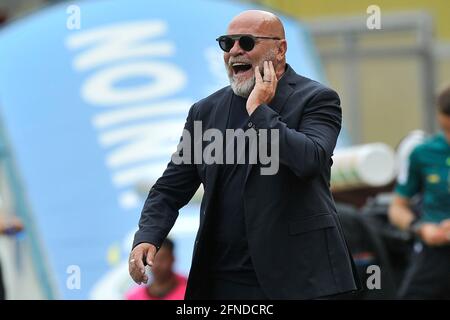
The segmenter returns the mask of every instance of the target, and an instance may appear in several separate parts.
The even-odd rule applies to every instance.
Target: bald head
[[[285,39],[285,33],[283,25],[280,19],[274,14],[270,12],[259,10],[249,10],[241,13],[233,18],[228,27],[228,34],[232,30],[244,28],[243,29],[255,30],[252,33],[256,35],[262,35],[266,36],[277,37],[281,39]]]

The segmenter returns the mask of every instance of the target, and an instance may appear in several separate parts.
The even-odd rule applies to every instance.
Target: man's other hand
[[[425,243],[430,246],[438,246],[442,245],[449,244],[450,242],[448,235],[448,231],[440,225],[431,223],[424,223],[418,231],[418,234]]]
[[[440,224],[441,228],[446,232],[447,237],[449,240],[450,242],[450,219],[447,219],[443,220]]]
[[[134,281],[138,284],[145,283],[149,280],[145,272],[145,265],[153,266],[154,259],[157,249],[153,244],[147,243],[140,243],[134,248],[130,254],[129,261],[129,271],[130,275]]]

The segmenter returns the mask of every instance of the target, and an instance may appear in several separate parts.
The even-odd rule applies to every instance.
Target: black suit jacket
[[[329,186],[331,158],[341,126],[341,111],[339,97],[334,91],[313,80],[297,75],[291,67],[287,65],[287,70],[279,82],[274,99],[267,105],[260,105],[249,118],[249,125],[257,129],[279,129],[279,144],[280,166],[276,175],[261,175],[258,165],[250,165],[244,188],[245,220],[250,253],[257,277],[267,296],[272,299],[308,299],[357,290],[357,282],[351,258],[337,216]],[[208,263],[208,218],[212,210],[219,164],[186,164],[176,165],[170,161],[163,175],[152,187],[143,208],[138,230],[135,236],[134,246],[145,241],[160,246],[177,219],[179,209],[189,202],[201,183],[205,190],[201,206],[199,231],[196,238],[186,294],[187,299],[208,298],[204,286]],[[233,94],[231,87],[226,87],[191,106],[184,128],[193,133],[193,121],[202,121],[203,129],[216,128],[224,132]]]

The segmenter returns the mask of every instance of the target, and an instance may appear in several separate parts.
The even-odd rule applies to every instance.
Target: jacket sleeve
[[[323,168],[330,165],[330,159],[333,153],[341,127],[341,109],[339,96],[332,90],[325,88],[317,93],[304,107],[301,119],[297,128],[288,128],[286,124],[281,119],[280,115],[266,104],[260,105],[252,114],[248,120],[258,129],[279,129],[279,162],[292,170],[296,176],[303,178],[310,177],[319,174]],[[291,104],[285,107],[296,107]]]
[[[200,179],[193,161],[186,163],[176,164],[172,161],[170,161],[162,176],[156,182],[152,187],[144,204],[139,222],[139,228],[134,237],[133,248],[140,243],[146,242],[154,245],[159,248],[176,221],[180,209],[190,201],[200,184]],[[194,105],[190,110],[184,128],[192,137],[193,131],[193,114]],[[178,155],[182,156],[183,149],[177,148]],[[181,145],[183,138],[181,138],[179,147]]]

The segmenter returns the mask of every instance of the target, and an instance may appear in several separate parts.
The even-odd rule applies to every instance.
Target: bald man
[[[201,183],[205,190],[201,205],[200,220],[185,299],[311,299],[337,295],[357,289],[353,264],[342,233],[329,187],[331,158],[341,126],[341,111],[339,97],[334,91],[317,82],[298,75],[286,62],[287,43],[282,23],[278,17],[268,12],[251,10],[243,12],[231,21],[226,34],[217,38],[218,44],[224,52],[225,67],[231,84],[193,105],[188,114],[184,132],[176,155],[185,157],[182,163],[172,159],[163,175],[152,187],[143,208],[129,261],[130,276],[138,283],[147,281],[143,265],[152,266],[155,254],[175,222],[180,208],[189,202]],[[226,137],[228,131],[243,133],[248,141],[241,150],[227,139],[222,151],[234,161],[224,163],[199,161],[188,148],[199,142],[204,152],[212,143],[211,139],[188,138],[195,133],[194,127],[200,123],[203,130],[216,129]],[[259,158],[256,164],[250,161],[252,153],[252,137],[256,137],[258,148],[270,150],[280,164],[274,172],[266,173],[267,163]],[[237,161],[240,155],[245,159],[244,163]]]

